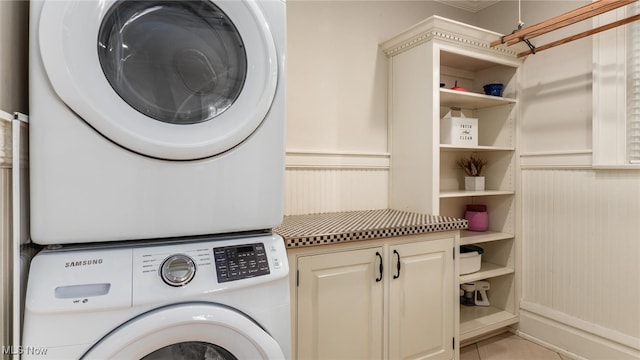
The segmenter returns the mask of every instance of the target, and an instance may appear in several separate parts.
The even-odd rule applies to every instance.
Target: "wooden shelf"
[[[476,272],[460,276],[460,283],[464,283],[469,282],[486,279],[509,274],[514,273],[514,269],[490,263],[486,262],[482,262],[480,270]]]
[[[444,151],[451,152],[459,152],[478,151],[482,152],[483,151],[515,151],[515,147],[509,147],[487,146],[464,147],[448,144],[440,144],[441,151],[446,152]]]
[[[507,233],[492,231],[479,232],[466,230],[461,230],[460,243],[462,245],[474,244],[488,242],[492,241],[512,239],[515,235],[511,233]]]
[[[461,341],[472,338],[476,336],[484,334],[490,331],[499,329],[519,322],[518,316],[507,311],[490,306],[489,307],[475,306],[460,306],[460,331]]]
[[[440,105],[444,107],[451,107],[474,110],[509,104],[515,104],[517,100],[496,96],[492,96],[483,94],[440,88]]]
[[[492,190],[476,191],[454,190],[449,191],[440,191],[440,198],[449,198],[468,197],[491,196],[509,195],[513,195],[515,191]]]

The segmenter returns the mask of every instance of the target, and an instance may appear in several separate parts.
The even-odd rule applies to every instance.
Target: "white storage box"
[[[460,116],[453,116],[450,111],[441,119],[440,126],[440,143],[459,146],[478,146],[478,118],[466,118],[460,111]]]
[[[460,247],[460,275],[472,273],[480,270],[481,266],[481,256],[484,251],[482,248],[474,245],[464,245]]]

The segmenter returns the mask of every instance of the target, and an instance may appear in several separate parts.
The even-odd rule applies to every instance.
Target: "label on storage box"
[[[441,119],[440,134],[440,140],[442,144],[447,144],[459,146],[478,146],[478,119],[474,118],[468,118],[461,114],[461,116],[452,116],[450,111]]]

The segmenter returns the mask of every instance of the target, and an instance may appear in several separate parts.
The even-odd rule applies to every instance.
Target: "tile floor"
[[[569,360],[571,359],[539,345],[519,337],[513,333],[507,332],[476,343],[461,348],[460,353],[460,360],[556,360]]]

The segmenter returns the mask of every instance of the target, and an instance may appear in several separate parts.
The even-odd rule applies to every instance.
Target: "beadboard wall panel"
[[[522,308],[535,313],[633,349],[640,350],[640,266],[640,217],[640,175],[637,171],[627,170],[603,171],[593,170],[525,169],[522,176],[523,212],[523,273]]]
[[[1,282],[0,296],[2,300],[0,303],[0,341],[3,346],[12,345],[13,325],[12,317],[13,301],[13,286],[12,237],[12,220],[11,213],[12,205],[11,201],[12,187],[12,169],[4,166],[0,168],[0,195],[1,203],[0,207],[1,211],[0,216],[0,273],[2,277]],[[1,354],[0,358],[9,359],[9,355]]]
[[[295,150],[289,150],[286,155],[284,215],[298,215],[345,211],[384,209],[388,207],[388,186],[390,155],[386,153],[364,153],[326,152]]]
[[[295,168],[285,170],[285,215],[294,215],[346,211],[383,209],[388,207],[388,169],[359,169],[315,168]]]
[[[0,110],[0,278],[0,345],[5,346],[12,344],[12,337],[13,333],[12,329],[13,323],[12,318],[13,296],[12,227],[12,167],[12,115]],[[10,359],[9,355],[2,353],[0,359]]]

